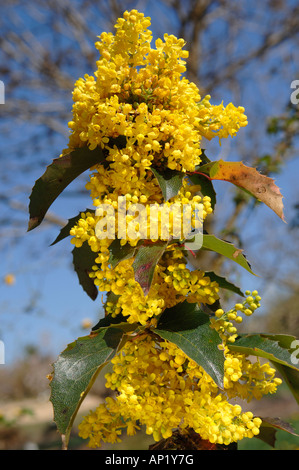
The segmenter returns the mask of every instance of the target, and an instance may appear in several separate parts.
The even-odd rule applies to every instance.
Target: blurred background
[[[53,205],[40,227],[27,234],[29,196],[35,181],[67,145],[69,132],[67,124],[71,117],[73,83],[86,73],[93,74],[98,56],[93,44],[102,31],[113,31],[116,20],[126,10],[135,8],[151,18],[154,40],[168,33],[185,39],[189,56],[186,76],[198,86],[202,95],[210,94],[212,104],[233,102],[235,106],[244,106],[250,124],[239,132],[236,138],[223,140],[220,148],[216,142],[206,142],[206,155],[211,159],[236,160],[257,168],[264,174],[274,178],[284,197],[286,223],[282,222],[270,209],[225,182],[215,182],[217,197],[215,215],[208,230],[242,248],[257,277],[251,275],[234,263],[213,255],[196,262],[235,282],[242,290],[257,289],[262,297],[262,308],[242,327],[247,331],[286,333],[299,337],[298,229],[299,225],[299,162],[298,158],[299,98],[291,100],[292,82],[299,79],[299,6],[297,1],[266,0],[262,2],[241,0],[142,0],[138,1],[114,0],[7,0],[1,6],[0,29],[0,79],[5,85],[5,103],[0,106],[0,340],[4,346],[5,364],[0,364],[0,449],[60,449],[60,440],[55,427],[49,397],[48,375],[52,370],[52,364],[68,343],[87,333],[103,314],[101,298],[93,302],[83,291],[72,268],[71,245],[68,239],[49,247],[67,220],[90,206],[89,195],[85,189],[86,175],[82,175],[67,188]],[[282,386],[278,394],[249,408],[258,414],[279,417],[291,423],[299,431],[298,406],[290,393]],[[106,393],[101,375],[81,408],[83,412],[95,407]],[[147,448],[152,442],[143,432],[117,448]],[[277,448],[298,448],[298,439],[278,432]],[[76,426],[70,447],[84,449],[86,444],[76,436]],[[249,442],[242,441],[241,448],[261,448],[260,440],[254,439]],[[224,305],[233,305],[235,299],[224,294]]]

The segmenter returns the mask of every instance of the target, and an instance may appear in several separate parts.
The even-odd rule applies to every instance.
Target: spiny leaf
[[[255,334],[250,334],[246,335],[240,335],[240,337],[236,339],[235,343],[229,344],[229,349],[243,354],[263,357],[269,360],[274,364],[278,363],[293,369],[299,370],[292,361],[291,353],[289,350],[288,346],[294,338],[293,336],[285,335]]]
[[[120,314],[115,317],[114,317],[110,314],[100,319],[96,325],[92,328],[92,331],[96,331],[100,328],[107,327],[113,325],[119,327],[119,325],[125,325],[125,324],[128,326],[132,325],[128,323],[123,315]]]
[[[203,196],[209,196],[211,200],[211,206],[214,210],[216,203],[216,193],[214,189],[213,185],[209,177],[205,176],[205,175],[200,173],[200,168],[199,166],[199,170],[189,175],[188,174],[189,178],[193,185],[198,185],[201,187],[200,191]]]
[[[213,235],[203,234],[203,243],[202,248],[208,250],[216,252],[224,256],[237,263],[249,272],[254,275],[255,275],[251,269],[250,265],[243,254],[242,255],[242,250],[235,248],[234,245],[229,242],[222,240],[218,238]]]
[[[161,315],[157,326],[159,329],[163,329],[171,331],[191,330],[196,328],[201,325],[205,324],[209,322],[209,315],[204,312],[196,303],[190,303],[186,300],[170,308],[166,308]]]
[[[281,430],[293,435],[299,437],[295,432],[291,425],[285,422],[278,418],[271,418],[265,417],[267,418],[262,418],[262,423],[260,429],[260,433],[256,437],[261,440],[273,447],[275,447],[276,437],[277,431]]]
[[[275,362],[273,364],[281,376],[283,380],[283,381],[288,387],[294,398],[299,405],[299,371],[292,368],[288,366]]]
[[[52,403],[54,411],[54,420],[60,433],[65,436],[65,446],[67,446],[71,430],[75,417],[82,402],[93,384],[96,377],[101,369],[114,355],[123,336],[123,330],[112,327],[110,328],[104,328],[96,332],[91,335],[79,338],[68,346],[60,355],[57,360],[53,365],[54,373],[50,384],[51,388],[51,395],[50,400]]]
[[[69,236],[70,236],[70,232],[71,228],[75,226],[80,218],[82,217],[82,213],[81,211],[78,215],[72,218],[68,219],[68,223],[61,229],[59,234],[52,244],[49,246],[52,246],[65,238]],[[95,212],[95,211],[90,209],[86,209],[85,213],[88,212],[92,213],[93,215]]]
[[[42,221],[50,206],[68,185],[76,178],[85,171],[99,163],[104,163],[105,159],[105,153],[99,146],[92,151],[86,146],[75,150],[58,158],[54,159],[52,163],[48,166],[45,172],[35,183],[30,196],[29,213],[30,218],[28,226],[28,231],[37,227]],[[109,140],[111,148],[115,145],[119,148],[125,147],[125,137],[119,136],[118,138]]]
[[[91,151],[86,146],[75,150],[67,154],[53,160],[52,164],[48,166],[45,172],[36,182],[31,193],[30,198],[29,210],[30,218],[28,227],[28,231],[32,230],[41,223],[50,206],[67,186],[82,173],[93,166],[98,163],[102,163],[105,159],[102,149],[98,148]]]
[[[205,152],[205,149],[201,149],[201,153],[200,158],[203,166],[203,164],[206,164],[211,162],[211,161],[207,156]],[[201,165],[198,165],[198,169],[200,166]]]
[[[133,263],[132,266],[134,270],[135,279],[140,285],[143,291],[145,296],[148,294],[152,281],[155,269],[156,266],[167,247],[169,241],[159,241],[148,245],[146,244],[140,246],[138,250]]]
[[[116,239],[110,244],[109,249],[110,254],[109,258],[108,263],[111,264],[112,268],[116,267],[118,263],[126,259],[129,259],[133,257],[137,249],[137,247],[133,247],[128,243],[124,244],[126,245],[121,245],[120,239]]]
[[[107,327],[111,327],[113,326],[121,330],[125,333],[131,333],[138,329],[139,332],[141,328],[142,330],[146,328],[145,326],[141,327],[138,323],[129,323],[125,317],[121,314],[119,314],[115,317],[114,317],[110,314],[99,320],[99,322],[92,329],[91,331],[94,332],[102,328]]]
[[[186,301],[164,311],[155,330],[157,335],[179,347],[187,356],[201,366],[211,377],[220,388],[223,388],[224,364],[224,354],[218,347],[221,342],[219,335],[215,330],[210,327],[209,316],[200,309],[197,304],[191,304]]]
[[[116,304],[120,296],[111,291],[109,291],[106,296],[106,300],[104,304],[104,310],[106,310],[107,304],[109,302],[113,304]]]
[[[225,278],[215,274],[214,272],[206,272],[205,275],[210,278],[211,281],[215,281],[218,283],[219,287],[230,291],[235,293],[243,297],[244,297],[244,293],[240,290],[240,288],[236,286],[232,283],[226,280]]]
[[[294,343],[297,344],[297,341],[295,337],[291,335],[278,334],[274,335],[268,334],[255,335],[260,336],[264,339],[261,339],[248,338],[246,344],[240,342],[239,344],[243,349],[244,352],[258,356],[264,357],[270,360],[282,377],[284,382],[288,387],[290,391],[293,395],[297,403],[299,404],[299,370],[297,354],[297,349],[294,350]],[[238,339],[234,344],[238,346]],[[266,339],[268,343],[264,343]]]
[[[152,167],[149,170],[153,173],[157,180],[162,192],[164,200],[167,201],[173,197],[177,195],[182,185],[183,180],[186,175],[183,173],[173,170],[168,169],[163,172]]]
[[[97,253],[93,252],[89,246],[85,241],[80,248],[75,247],[72,252],[74,269],[77,274],[79,282],[82,287],[92,300],[96,299],[98,294],[98,290],[94,283],[92,278],[90,278],[88,273],[92,271],[92,266],[95,265],[95,260],[97,256]]]
[[[246,166],[241,162],[230,162],[219,160],[219,161],[209,163],[200,167],[200,171],[206,173],[213,180],[221,180],[230,182],[248,192],[253,196],[267,205],[271,209],[284,221],[285,221],[283,210],[282,194],[272,178],[261,174],[254,168]]]
[[[100,328],[109,326],[114,325],[118,327],[120,326],[118,325],[123,325],[125,322],[128,326],[132,327],[132,325],[127,322],[125,317],[120,312],[117,316],[112,316],[112,313],[107,315],[106,311],[108,302],[114,304],[114,306],[117,302],[120,296],[115,294],[111,291],[107,292],[106,301],[103,306],[105,313],[105,317],[100,319],[97,324],[93,327],[92,326],[92,331],[98,330]]]

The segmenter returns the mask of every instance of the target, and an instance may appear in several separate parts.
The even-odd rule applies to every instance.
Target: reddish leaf
[[[254,168],[246,166],[241,162],[228,162],[221,160],[209,163],[200,167],[202,172],[208,174],[212,180],[222,180],[230,182],[247,191],[256,198],[267,205],[270,208],[284,221],[283,207],[282,196],[279,189],[272,178],[266,176],[261,174]]]
[[[151,284],[156,266],[164,252],[168,244],[168,241],[160,241],[149,245],[143,245],[139,248],[132,266],[133,266],[135,277],[135,279],[141,286],[145,296],[148,294]]]

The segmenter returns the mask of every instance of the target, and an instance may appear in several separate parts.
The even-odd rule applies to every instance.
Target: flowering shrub
[[[193,235],[201,231],[201,249],[217,251],[251,272],[251,268],[242,252],[229,243],[203,232],[204,220],[213,216],[216,200],[212,180],[223,179],[237,185],[263,201],[282,218],[282,196],[272,180],[238,162],[209,161],[202,147],[202,139],[234,137],[248,122],[243,107],[212,105],[209,96],[201,97],[197,86],[185,78],[187,52],[184,40],[166,34],[151,47],[150,19],[133,9],[117,20],[115,33],[102,33],[95,45],[100,54],[94,76],[85,75],[76,82],[73,94],[73,117],[69,125],[71,131],[68,146],[36,183],[31,194],[29,230],[39,225],[50,205],[67,185],[86,169],[91,169],[87,187],[94,207],[71,218],[54,243],[70,235],[75,269],[83,289],[95,300],[99,291],[106,292],[105,315],[86,337],[79,338],[59,356],[51,376],[51,399],[58,428],[67,444],[74,419],[81,404],[100,370],[110,361],[114,369],[105,375],[107,388],[115,391],[79,424],[79,436],[89,440],[90,447],[100,447],[102,443],[120,441],[123,429],[131,436],[142,426],[155,441],[170,438],[175,430],[187,435],[190,430],[212,444],[228,446],[246,437],[263,436],[263,425],[269,423],[250,412],[244,412],[235,399],[251,400],[275,393],[282,380],[277,377],[275,364],[280,372],[297,369],[290,361],[290,343],[293,338],[285,335],[238,335],[237,325],[259,307],[261,298],[257,291],[244,293],[237,287],[215,273],[192,268],[188,262],[190,247]],[[160,209],[163,204],[164,211],[173,207],[190,208],[190,244],[179,229],[183,226],[183,212],[171,213],[166,222]],[[221,307],[221,289],[227,289],[245,298],[226,313]],[[270,359],[274,365],[259,361],[259,357]],[[195,216],[200,206],[201,218]]]

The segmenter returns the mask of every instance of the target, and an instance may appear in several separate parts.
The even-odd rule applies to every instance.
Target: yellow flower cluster
[[[202,222],[206,219],[207,215],[212,213],[211,202],[208,196],[201,197],[198,193],[198,186],[189,186],[188,181],[182,180],[182,186],[177,195],[166,202],[162,202],[161,190],[157,188],[157,184],[150,184],[147,190],[148,194],[125,193],[123,197],[118,195],[121,188],[115,188],[114,179],[101,178],[105,170],[101,166],[98,175],[92,176],[91,181],[86,187],[91,190],[94,206],[106,208],[99,215],[90,213],[82,213],[81,218],[75,226],[71,229],[70,233],[73,237],[72,242],[76,247],[80,247],[86,240],[94,252],[99,252],[102,246],[107,246],[107,240],[111,243],[114,238],[119,238],[122,244],[130,243],[134,247],[140,239],[147,239],[153,242],[159,240],[169,240],[173,237],[182,240],[188,237],[193,229],[202,229]],[[100,223],[103,228],[103,236],[95,230]],[[105,226],[112,226],[111,237],[105,231]],[[184,208],[186,208],[186,216],[184,216]],[[199,210],[199,215],[194,214]],[[110,188],[114,188],[112,193]],[[109,211],[111,214],[105,213]]]
[[[203,136],[207,138],[233,136],[239,128],[247,124],[244,108],[227,105],[212,106],[209,101],[210,97],[201,98],[197,87],[181,75],[186,71],[185,60],[189,53],[183,49],[185,41],[168,34],[155,42],[155,50],[151,46],[152,34],[149,30],[150,19],[133,9],[117,21],[115,34],[103,33],[96,44],[100,57],[94,77],[86,75],[77,81],[73,94],[73,119],[69,124],[71,131],[68,148],[64,152],[87,145],[92,149],[99,146],[106,152],[107,165],[96,165],[86,186],[90,192],[94,207],[109,205],[112,209],[112,215],[92,213],[84,214],[70,232],[73,244],[79,248],[85,241],[98,256],[92,275],[100,291],[111,291],[120,297],[112,313],[122,312],[130,322],[138,321],[143,323],[160,314],[165,307],[182,301],[184,295],[188,295],[189,301],[212,303],[218,298],[218,286],[202,273],[178,270],[168,271],[165,267],[158,265],[155,272],[154,281],[147,298],[135,280],[132,265],[132,259],[123,261],[113,269],[108,263],[111,237],[101,238],[97,235],[97,228],[104,216],[115,232],[115,237],[121,239],[121,244],[136,245],[140,239],[146,238],[152,241],[170,239],[175,233],[181,235],[173,238],[183,239],[182,209],[177,217],[172,211],[174,206],[191,207],[191,229],[200,228],[194,214],[200,204],[202,211],[202,223],[212,211],[210,198],[198,193],[199,188],[190,184],[187,176],[201,161],[201,140]],[[178,170],[186,174],[179,193],[168,201],[164,201],[161,189],[151,169],[151,165],[161,170]],[[124,148],[109,147],[109,139],[124,136],[127,142]],[[120,222],[120,197],[124,198],[126,214],[125,219]],[[135,211],[141,204],[145,209],[145,217],[137,220]],[[166,223],[161,214],[161,204],[170,215]],[[178,248],[173,250],[173,260],[177,257]]]
[[[151,48],[152,33],[148,29],[151,20],[135,10],[124,13],[115,26],[117,33],[102,33],[95,45],[101,55],[94,76],[85,75],[76,82],[73,94],[73,120],[68,124],[72,131],[68,148],[73,149],[87,144],[92,149],[99,145],[108,149],[111,161],[123,162],[128,161],[141,171],[150,167],[152,162],[182,171],[192,171],[200,161],[201,150],[200,143],[203,136],[210,139],[216,136],[220,139],[235,135],[239,128],[247,125],[247,119],[241,106],[237,108],[231,103],[226,107],[221,104],[215,107],[209,103],[210,95],[202,99],[195,84],[190,82],[182,76],[186,69],[185,60],[188,56],[188,51],[182,49],[186,42],[171,35],[164,34],[164,41],[158,38],[155,43],[156,49]],[[109,147],[109,137],[126,136],[127,144],[125,151],[120,152]]]
[[[211,282],[210,278],[204,275],[204,272],[196,270],[192,271],[189,270],[184,263],[176,263],[168,265],[163,277],[164,277],[164,283],[171,284],[178,293],[186,298],[191,303],[200,303],[213,304],[216,299],[215,295],[219,290],[218,285],[215,281]]]
[[[262,364],[258,361],[252,363],[245,355],[236,353],[232,354],[226,353],[225,368],[224,385],[229,398],[237,396],[250,402],[252,398],[259,400],[263,395],[275,393],[278,385],[282,383],[281,379],[275,376],[276,370],[267,363]],[[246,384],[251,384],[250,389]]]
[[[264,395],[269,393],[272,394],[276,392],[277,388],[282,382],[280,378],[275,377],[275,369],[271,367],[269,363],[260,364],[259,360],[253,363],[244,355],[236,353],[232,354],[228,347],[229,343],[234,343],[237,336],[237,329],[232,322],[240,323],[244,320],[239,313],[243,313],[246,317],[252,315],[256,309],[260,307],[260,302],[261,298],[256,290],[251,293],[250,291],[244,292],[247,296],[243,303],[238,303],[231,309],[227,313],[220,309],[215,312],[215,318],[211,318],[211,327],[217,330],[222,341],[222,345],[225,355],[225,370],[224,385],[229,397],[239,396],[249,402],[252,398],[259,399]],[[247,383],[252,384],[249,389]]]
[[[191,272],[187,269],[182,248],[178,245],[169,245],[157,266],[149,293],[145,296],[140,285],[135,279],[134,270],[132,266],[133,258],[123,260],[113,268],[109,262],[110,253],[109,248],[113,240],[96,238],[96,226],[100,218],[89,212],[82,214],[77,224],[71,229],[70,233],[73,237],[71,242],[77,247],[81,247],[84,242],[88,243],[92,251],[97,252],[96,263],[90,276],[94,279],[94,283],[101,292],[111,292],[119,297],[116,304],[112,306],[107,305],[106,312],[115,315],[122,313],[130,323],[139,322],[144,326],[148,321],[154,326],[157,316],[166,308],[184,301],[187,296],[188,302],[195,302],[213,304],[218,298],[219,287],[217,283],[212,281],[204,272],[198,270]],[[204,219],[211,211],[210,199],[206,197],[193,196],[192,187],[188,188],[185,183],[178,195],[173,198],[174,202],[180,199],[183,204],[189,203],[192,208],[192,202],[197,203],[202,200]],[[131,207],[136,203],[136,199],[126,195],[128,202],[127,207]],[[146,228],[150,230],[155,220],[151,217]],[[135,246],[139,239],[129,239],[129,243]],[[104,197],[103,202],[107,203],[108,199]],[[169,230],[173,230],[174,221]],[[130,222],[127,215],[126,224]],[[176,266],[178,259],[180,263]]]
[[[218,309],[215,313],[216,318],[211,318],[212,327],[216,329],[224,342],[229,342],[233,343],[237,336],[237,328],[233,325],[232,320],[240,324],[243,320],[242,316],[238,312],[245,314],[245,316],[251,316],[256,309],[260,307],[260,302],[261,298],[256,290],[251,293],[250,291],[246,291],[245,293],[247,297],[242,303],[237,303],[232,309],[225,313],[222,309]]]
[[[73,94],[73,120],[68,124],[71,131],[68,148],[63,153],[87,145],[91,150],[100,147],[106,158],[105,165],[100,164],[93,166],[87,186],[95,208],[110,207],[106,214],[97,210],[83,213],[70,232],[73,244],[79,249],[85,242],[96,255],[95,264],[90,275],[99,290],[113,294],[113,301],[106,301],[106,313],[115,316],[121,314],[130,322],[153,328],[163,310],[183,302],[213,304],[218,298],[219,285],[201,271],[188,269],[183,241],[186,236],[177,230],[182,224],[182,213],[177,217],[172,213],[166,222],[158,208],[171,209],[175,204],[191,207],[192,216],[201,205],[201,221],[192,219],[191,230],[201,228],[206,217],[212,213],[211,200],[189,181],[188,176],[201,163],[202,139],[233,137],[247,122],[243,107],[210,104],[210,96],[201,97],[198,88],[184,77],[188,52],[183,49],[185,41],[166,34],[155,42],[155,48],[151,47],[150,19],[135,10],[125,12],[115,25],[116,33],[103,33],[95,44],[100,54],[94,76],[85,75],[76,82]],[[91,447],[101,446],[101,442],[118,442],[123,428],[132,436],[141,425],[157,440],[171,436],[175,428],[186,430],[190,428],[212,443],[227,444],[258,434],[261,421],[249,412],[243,413],[240,406],[229,403],[228,398],[242,397],[249,400],[274,391],[279,382],[269,365],[252,364],[246,356],[230,352],[227,344],[234,341],[237,332],[231,321],[240,322],[242,318],[238,313],[251,314],[259,305],[259,295],[248,293],[245,303],[237,305],[228,313],[218,310],[210,325],[219,332],[225,357],[224,390],[220,390],[203,368],[190,359],[176,346],[159,338],[149,328],[146,333],[130,338],[112,361],[113,372],[106,375],[107,387],[117,392],[116,398],[109,397],[80,423],[80,437],[89,438]],[[110,264],[110,244],[118,237],[121,246],[136,247],[139,241],[147,239],[148,245],[164,239],[169,242],[155,268],[150,290],[146,296],[135,278],[133,266],[134,256],[121,260],[115,267]],[[184,178],[178,194],[166,201],[154,171],[165,173],[171,170],[179,171]],[[106,224],[104,232],[114,231],[114,236],[99,237],[98,226],[103,227],[103,220]],[[117,138],[125,139],[121,149],[110,143]],[[126,217],[120,218],[124,208]]]
[[[156,441],[170,437],[174,429],[178,428],[183,432],[190,427],[203,438],[213,443],[229,445],[246,437],[250,438],[259,434],[261,419],[253,416],[252,412],[243,412],[240,405],[228,403],[228,396],[243,397],[243,390],[247,389],[247,396],[253,393],[259,398],[273,388],[272,372],[268,366],[257,363],[248,368],[249,360],[244,356],[231,354],[227,356],[225,364],[225,382],[224,391],[220,390],[203,368],[190,359],[176,346],[153,335],[143,334],[128,341],[120,352],[112,360],[114,370],[106,375],[106,387],[118,392],[115,398],[109,397],[94,411],[89,414],[79,426],[80,437],[89,438],[89,447],[100,447],[102,442],[120,442],[122,430],[127,429],[127,435],[133,435],[140,426],[144,426],[147,434],[151,434]],[[231,379],[242,388],[231,388],[230,384]],[[260,383],[268,383],[269,387],[260,388]],[[258,394],[254,392],[256,386]],[[240,364],[242,368],[239,375]]]
[[[166,309],[186,300],[190,302],[213,304],[218,298],[219,287],[217,283],[213,281],[201,271],[196,270],[192,272],[186,268],[186,261],[183,257],[181,249],[169,246],[156,268],[149,293],[145,296],[139,283],[135,280],[134,271],[132,265],[133,259],[122,260],[113,270],[108,263],[109,250],[104,256],[104,252],[95,260],[101,264],[95,267],[91,275],[100,291],[113,293],[118,297],[117,302],[112,305],[107,305],[106,311],[114,316],[120,313],[127,318],[128,323],[140,322],[142,326],[150,322],[152,326],[156,325],[157,317]],[[177,264],[178,259],[182,262]]]

